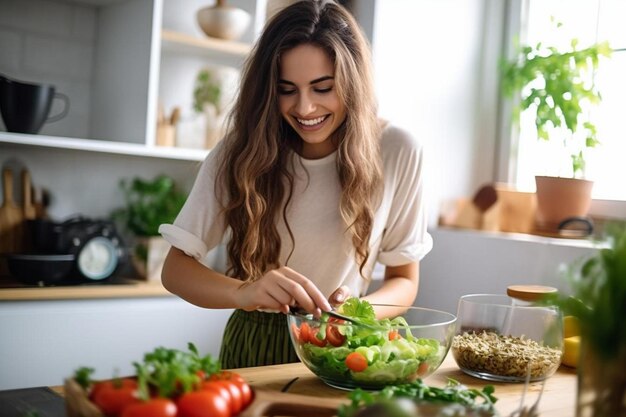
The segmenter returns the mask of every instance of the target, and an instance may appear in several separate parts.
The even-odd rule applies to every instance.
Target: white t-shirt
[[[286,265],[313,281],[326,297],[342,285],[347,285],[354,295],[364,295],[369,284],[360,275],[351,236],[347,231],[339,212],[341,189],[336,168],[337,151],[321,159],[307,160],[294,153],[294,192],[286,215],[295,240],[293,252]],[[422,259],[432,249],[432,238],[427,232],[427,219],[423,197],[422,172],[422,148],[415,139],[404,130],[388,125],[383,132],[381,142],[383,165],[384,189],[381,203],[376,212],[370,240],[370,256],[364,270],[364,275],[370,278],[376,262],[389,266],[399,266]],[[204,161],[186,203],[172,225],[162,224],[159,231],[169,243],[205,264],[208,252],[222,243],[227,234],[223,217],[219,213],[221,207],[214,194],[217,150],[213,150]],[[279,263],[284,266],[293,246],[281,215],[278,230],[282,240]]]

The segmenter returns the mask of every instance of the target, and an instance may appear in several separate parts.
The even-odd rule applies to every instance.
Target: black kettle
[[[39,84],[20,81],[12,79],[0,74],[0,112],[6,128],[9,132],[37,134],[44,123],[59,121],[69,113],[69,98],[64,94],[55,91],[55,86],[48,84]],[[64,103],[64,108],[59,114],[48,117],[54,99],[61,99]]]

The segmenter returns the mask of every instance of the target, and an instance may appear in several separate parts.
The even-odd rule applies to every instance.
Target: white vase
[[[218,0],[216,5],[202,8],[197,13],[197,20],[200,27],[208,36],[228,40],[237,40],[242,36],[249,26],[251,19],[251,14],[242,9],[227,5],[225,0]]]
[[[224,133],[224,126],[225,118],[223,113],[219,113],[216,107],[212,104],[206,103],[203,108],[206,119],[205,149],[212,149],[221,140]]]

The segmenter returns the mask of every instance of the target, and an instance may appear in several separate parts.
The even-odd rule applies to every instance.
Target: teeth
[[[312,126],[320,123],[325,120],[325,117],[327,116],[322,116],[317,118],[308,120],[302,119],[297,119],[299,123],[304,125],[307,126]]]

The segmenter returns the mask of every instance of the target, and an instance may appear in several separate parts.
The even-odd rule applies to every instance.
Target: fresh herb
[[[418,404],[423,402],[445,404],[459,404],[470,409],[491,413],[495,412],[494,405],[498,399],[494,396],[495,388],[491,385],[487,385],[481,390],[468,388],[457,381],[452,379],[448,379],[448,384],[442,388],[428,386],[420,378],[410,383],[393,386],[388,386],[378,392],[367,392],[357,388],[347,396],[352,403],[341,405],[338,411],[337,417],[352,417],[365,407],[374,405],[378,403],[386,403],[392,399],[409,399]]]
[[[141,396],[147,395],[148,386],[156,387],[159,396],[171,398],[185,392],[190,392],[202,379],[200,374],[210,375],[220,371],[220,364],[209,355],[200,356],[194,344],[188,343],[189,352],[159,347],[152,352],[144,354],[143,362],[133,362],[137,373]]]
[[[75,371],[73,379],[84,389],[87,391],[92,384],[92,376],[95,371],[94,368],[86,367],[80,367]]]

